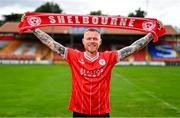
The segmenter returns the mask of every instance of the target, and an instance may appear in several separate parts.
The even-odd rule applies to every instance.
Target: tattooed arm
[[[34,34],[42,43],[46,45],[52,50],[55,52],[56,52],[61,56],[64,58],[65,58],[65,52],[66,48],[59,43],[53,40],[52,37],[51,37],[46,33],[42,31],[39,29],[36,29],[32,30]]]
[[[131,45],[126,47],[119,50],[118,51],[118,57],[119,57],[118,61],[123,59],[140,50],[146,46],[153,38],[153,35],[150,33],[147,34],[147,35],[136,41],[132,44]]]

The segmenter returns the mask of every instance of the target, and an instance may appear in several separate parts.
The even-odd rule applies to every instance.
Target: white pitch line
[[[154,95],[150,92],[147,90],[146,90],[143,88],[135,84],[127,79],[124,79],[126,78],[122,76],[117,73],[113,74],[118,77],[120,77],[129,84],[133,85],[134,87],[140,90],[146,94],[147,95],[155,99],[156,100],[160,101],[161,102],[165,105],[172,109],[173,109],[178,113],[180,113],[180,109],[171,104],[160,98]]]

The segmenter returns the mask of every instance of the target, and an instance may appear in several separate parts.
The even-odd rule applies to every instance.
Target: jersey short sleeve
[[[66,54],[65,59],[69,64],[73,61],[77,60],[78,54],[79,56],[80,51],[74,49],[68,48],[66,50]]]
[[[113,65],[117,63],[118,61],[118,52],[116,51],[106,51],[103,53],[106,59],[107,61],[108,59],[108,63]]]

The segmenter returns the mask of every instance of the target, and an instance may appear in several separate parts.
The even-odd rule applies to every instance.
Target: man
[[[40,40],[40,41],[46,45],[55,52],[56,52],[66,60],[70,66],[72,74],[72,94],[70,98],[69,109],[73,111],[73,117],[89,117],[93,116],[98,117],[109,117],[110,107],[109,90],[110,92],[110,83],[111,71],[114,65],[121,60],[145,47],[153,38],[153,35],[150,33],[144,37],[136,41],[131,45],[126,47],[119,50],[113,51],[98,52],[99,47],[102,41],[100,32],[94,28],[90,28],[84,31],[84,35],[82,41],[86,52],[83,52],[62,46],[62,45],[55,41],[47,34],[39,29],[34,29],[33,32]]]

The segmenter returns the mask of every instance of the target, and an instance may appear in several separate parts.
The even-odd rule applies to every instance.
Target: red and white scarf
[[[165,34],[165,28],[159,23],[157,19],[149,18],[140,18],[132,17],[112,16],[102,16],[82,15],[74,15],[68,14],[48,13],[30,12],[26,12],[23,21],[20,22],[18,26],[19,28],[19,33],[21,33],[29,29],[32,29],[40,27],[49,26],[72,26],[95,27],[114,28],[122,29],[137,30],[143,32],[149,33],[150,32],[154,35],[154,39],[153,42],[154,42],[158,41],[158,37],[159,37]]]

